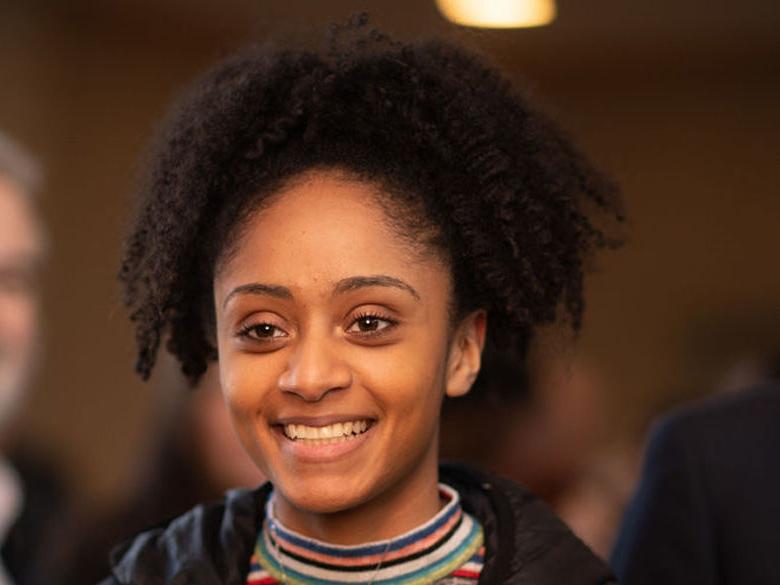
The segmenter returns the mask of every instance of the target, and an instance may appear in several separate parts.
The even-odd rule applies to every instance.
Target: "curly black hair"
[[[444,41],[430,41],[402,44],[354,22],[335,32],[326,51],[249,49],[221,63],[203,77],[177,107],[153,149],[136,219],[126,243],[120,276],[136,330],[138,353],[136,370],[145,380],[151,373],[162,337],[193,385],[216,356],[214,336],[213,278],[215,268],[247,216],[292,178],[314,168],[335,168],[379,185],[406,213],[404,221],[410,230],[435,227],[435,246],[445,253],[452,269],[458,312],[484,307],[490,321],[488,341],[522,358],[536,327],[555,321],[561,307],[575,331],[580,325],[583,308],[583,276],[587,259],[595,249],[615,244],[595,222],[593,211],[604,217],[622,219],[616,186],[592,166],[559,128],[477,55]]]

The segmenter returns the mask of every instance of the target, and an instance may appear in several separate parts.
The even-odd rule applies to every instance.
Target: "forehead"
[[[0,175],[0,260],[14,259],[18,256],[32,256],[40,253],[41,241],[41,236],[31,201],[21,193],[14,183]]]
[[[432,254],[420,253],[425,244],[416,245],[399,234],[399,229],[380,202],[383,196],[378,186],[349,177],[336,171],[316,171],[298,178],[272,197],[262,209],[254,213],[242,228],[231,253],[217,275],[217,281],[224,275],[246,280],[262,278],[290,286],[311,284],[315,282],[330,283],[357,275],[385,274],[415,276],[416,272],[433,270],[449,276],[442,262]]]

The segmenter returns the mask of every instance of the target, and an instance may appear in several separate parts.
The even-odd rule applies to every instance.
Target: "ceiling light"
[[[436,0],[437,7],[447,19],[457,24],[465,26],[488,28],[518,28],[542,26],[548,24],[553,21],[556,15],[556,9],[554,0]]]

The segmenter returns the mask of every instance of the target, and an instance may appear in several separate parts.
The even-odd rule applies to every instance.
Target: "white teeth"
[[[369,423],[367,420],[358,420],[317,427],[302,425],[288,424],[284,426],[284,433],[289,439],[296,440],[306,440],[311,442],[316,445],[325,444],[329,444],[352,438],[356,435],[363,433],[368,429]]]

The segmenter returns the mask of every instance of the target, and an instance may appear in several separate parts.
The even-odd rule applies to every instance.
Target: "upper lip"
[[[339,414],[337,415],[303,416],[288,416],[278,418],[273,424],[285,426],[289,424],[310,426],[313,427],[321,427],[339,423],[361,420],[374,420],[374,417],[358,414],[347,414],[345,415]]]

